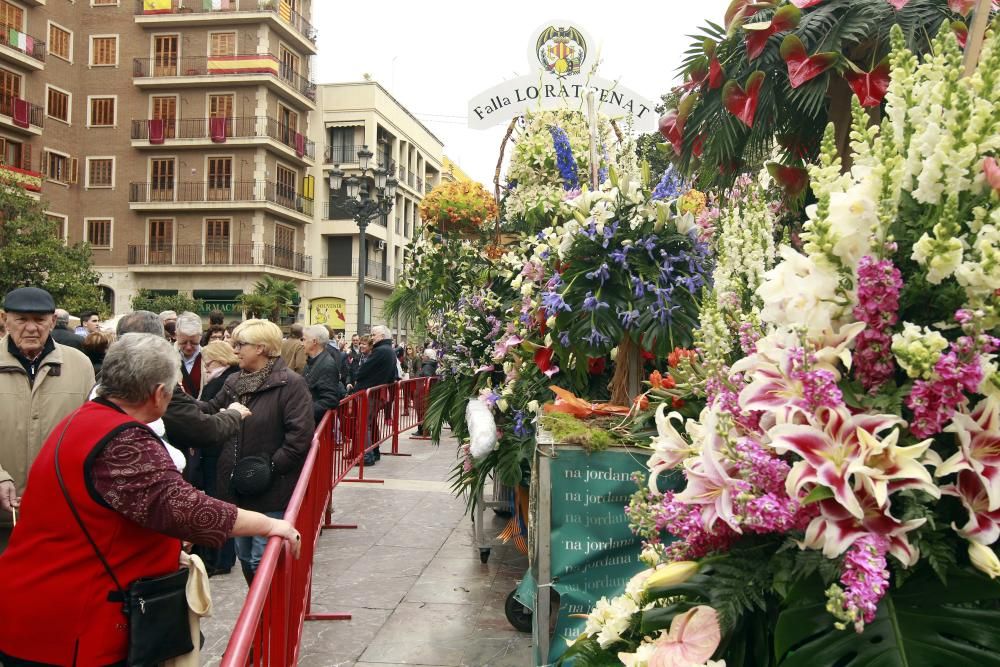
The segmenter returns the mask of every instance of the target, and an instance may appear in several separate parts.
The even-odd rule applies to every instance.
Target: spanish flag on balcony
[[[221,56],[209,56],[207,69],[209,74],[234,74],[257,73],[278,74],[278,60],[274,55],[266,54]]]
[[[143,0],[143,9],[145,14],[170,13],[172,12],[172,0]]]

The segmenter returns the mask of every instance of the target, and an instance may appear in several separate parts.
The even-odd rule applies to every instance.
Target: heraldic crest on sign
[[[550,26],[541,31],[536,43],[536,52],[539,62],[546,71],[561,77],[580,74],[582,65],[587,56],[587,42],[581,32],[573,26],[565,27]]]

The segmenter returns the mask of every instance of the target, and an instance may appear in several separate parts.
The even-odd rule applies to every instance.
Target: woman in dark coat
[[[244,420],[235,441],[224,448],[219,460],[218,486],[219,494],[242,508],[254,510],[275,518],[282,518],[295,487],[313,437],[314,425],[311,395],[304,378],[288,369],[280,357],[282,335],[277,325],[264,320],[250,319],[241,324],[233,331],[233,346],[239,359],[240,373],[232,375],[208,405],[217,410],[239,400],[252,414]],[[240,495],[231,487],[232,473],[237,461],[250,456],[262,456],[271,462],[271,482],[266,490],[255,496]],[[245,577],[250,584],[258,566],[267,540],[256,538],[242,538],[236,540],[236,550]]]

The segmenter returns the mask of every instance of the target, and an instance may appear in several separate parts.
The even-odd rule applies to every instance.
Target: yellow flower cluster
[[[706,207],[708,201],[705,193],[695,189],[691,189],[680,198],[679,205],[681,213],[691,213],[696,216],[700,214]]]

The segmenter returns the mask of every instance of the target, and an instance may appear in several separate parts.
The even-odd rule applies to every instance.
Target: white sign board
[[[553,21],[545,24],[536,31],[537,37],[529,48],[529,59],[536,73],[506,81],[482,92],[470,100],[468,108],[469,126],[475,130],[490,127],[536,108],[552,108],[565,107],[582,109],[587,92],[593,89],[599,111],[614,119],[622,119],[631,115],[634,129],[644,132],[656,131],[658,118],[655,113],[655,103],[638,95],[618,82],[587,74],[583,68],[592,41],[583,30],[567,22]]]

